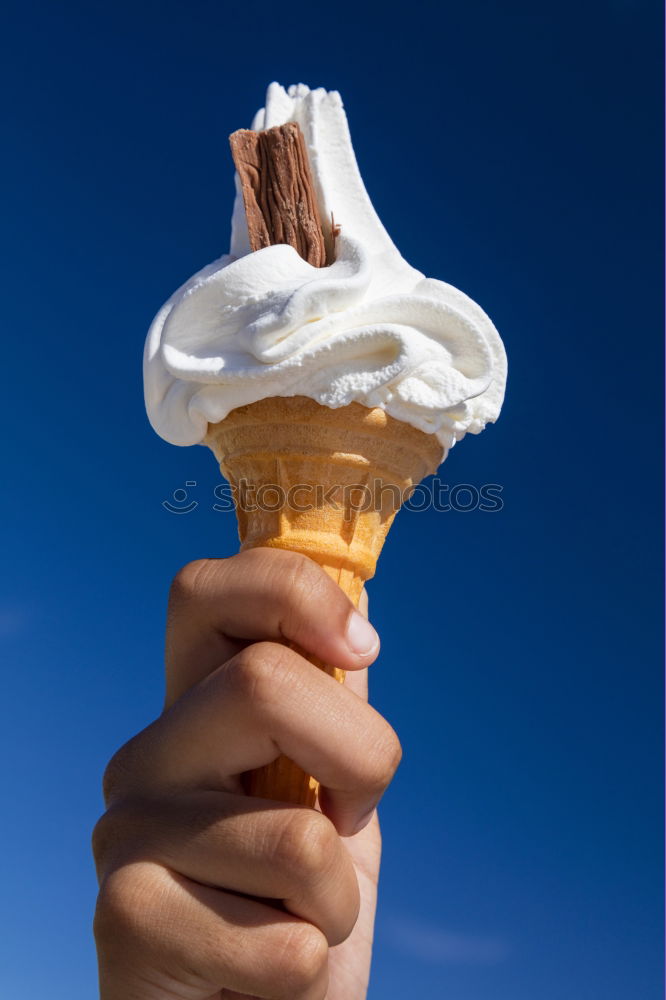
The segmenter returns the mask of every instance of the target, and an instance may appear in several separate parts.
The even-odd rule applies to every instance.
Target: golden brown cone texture
[[[266,546],[304,553],[317,562],[357,606],[365,581],[374,575],[376,562],[395,514],[412,486],[437,469],[442,457],[442,447],[436,437],[395,419],[379,408],[369,409],[355,402],[337,409],[326,408],[307,397],[273,397],[233,410],[222,422],[209,426],[205,442],[213,450],[223,474],[234,488],[241,549]],[[251,774],[247,787],[254,796],[314,806],[318,783],[284,756]],[[344,673],[308,656],[311,662],[343,682]]]

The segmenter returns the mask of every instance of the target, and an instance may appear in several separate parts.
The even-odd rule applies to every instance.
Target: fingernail
[[[365,617],[357,611],[353,611],[348,622],[346,634],[347,643],[353,652],[358,655],[364,656],[368,655],[376,650],[379,644],[379,638],[375,630]]]

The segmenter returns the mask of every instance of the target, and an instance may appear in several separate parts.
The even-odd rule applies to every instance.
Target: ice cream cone
[[[373,576],[377,559],[396,513],[414,485],[437,468],[442,458],[442,446],[438,439],[388,415],[384,410],[353,403],[333,410],[305,397],[272,397],[233,410],[222,422],[209,425],[205,441],[215,454],[222,472],[233,487],[242,550],[263,545],[303,553],[316,561],[357,605],[366,580]],[[251,774],[247,785],[252,795],[314,806],[318,783],[284,756]],[[310,661],[342,682],[345,674],[310,657]]]

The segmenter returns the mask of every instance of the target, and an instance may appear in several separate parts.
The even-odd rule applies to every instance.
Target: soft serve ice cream
[[[147,338],[144,357],[145,404],[154,429],[168,441],[182,446],[203,442],[208,426],[222,421],[232,409],[270,397],[305,396],[334,409],[353,402],[386,410],[388,414],[438,438],[445,452],[468,432],[477,433],[499,416],[506,380],[506,356],[496,328],[481,308],[460,291],[442,281],[426,278],[401,257],[371,205],[356,163],[340,94],[298,85],[286,90],[274,82],[268,89],[265,107],[257,113],[251,128],[261,130],[295,120],[304,134],[321,216],[335,245],[332,264],[318,268],[306,263],[290,245],[275,245],[250,253],[245,213],[238,183],[229,253],[201,270],[173,294],[154,319]]]

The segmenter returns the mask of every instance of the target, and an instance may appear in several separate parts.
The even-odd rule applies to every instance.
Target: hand
[[[99,959],[101,1000],[361,1000],[366,995],[380,849],[375,807],[400,762],[400,745],[391,727],[367,703],[366,672],[380,649],[375,632],[328,576],[311,559],[282,551],[256,549],[225,560],[202,560],[182,569],[171,588],[166,641],[166,703],[163,715],[118,751],[107,768],[104,782],[107,811],[97,825],[93,840],[100,886],[95,925]],[[276,759],[283,752],[321,782],[321,811],[248,797],[243,793],[242,774]],[[351,672],[344,687],[282,643],[285,639],[332,665]]]

